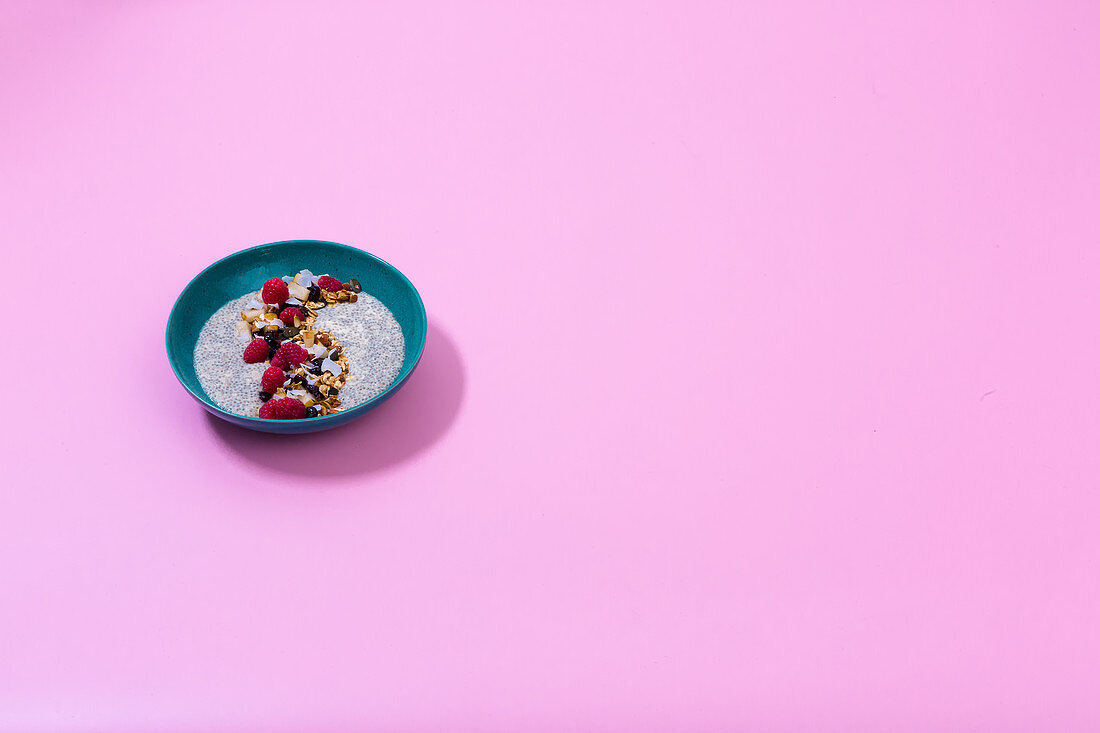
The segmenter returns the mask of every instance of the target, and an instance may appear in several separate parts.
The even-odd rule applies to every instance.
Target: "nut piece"
[[[287,285],[290,296],[304,302],[309,299],[309,290],[296,282],[292,282]]]

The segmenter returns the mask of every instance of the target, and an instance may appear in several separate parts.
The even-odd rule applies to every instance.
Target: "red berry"
[[[342,289],[342,283],[334,277],[328,275],[324,275],[317,279],[317,285],[322,289],[328,291],[338,291]]]
[[[277,366],[270,366],[263,374],[261,380],[261,390],[271,394],[284,385],[285,377],[282,369]]]
[[[284,362],[288,365],[296,366],[309,359],[309,352],[300,345],[296,343],[287,341],[283,343],[276,352],[275,358],[279,359],[280,365]]]
[[[243,354],[243,360],[247,363],[256,363],[261,362],[267,359],[270,352],[270,348],[268,342],[263,339],[253,339],[245,348]]]
[[[306,407],[301,401],[294,398],[280,398],[269,400],[261,405],[259,412],[259,417],[266,419],[303,419],[306,415]]]
[[[289,292],[287,284],[278,278],[272,278],[265,283],[262,288],[261,295],[263,302],[273,305],[280,305],[286,301],[289,297]]]
[[[305,319],[304,313],[299,308],[291,306],[283,309],[279,314],[279,318],[284,324],[292,326],[294,325],[294,319],[296,318],[303,323]]]
[[[280,356],[277,352],[271,359],[271,366],[279,368],[281,371],[285,371],[290,366],[285,358]]]

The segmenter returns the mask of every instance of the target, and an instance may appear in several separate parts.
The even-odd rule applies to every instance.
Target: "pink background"
[[[1098,459],[1100,270],[1100,11],[1095,3],[436,3],[8,2],[0,8],[0,201],[5,268],[6,476],[0,496],[0,730],[779,731],[1082,731],[1100,728]],[[300,236],[357,244],[396,264],[420,287],[432,322],[424,362],[403,393],[365,420],[333,433],[293,441],[240,432],[205,416],[178,385],[164,358],[163,327],[177,292],[208,262],[245,246]]]

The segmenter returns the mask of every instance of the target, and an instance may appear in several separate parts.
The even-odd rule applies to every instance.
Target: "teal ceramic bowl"
[[[182,291],[169,315],[166,337],[168,359],[181,384],[202,407],[215,416],[245,428],[272,433],[307,433],[334,428],[361,417],[396,393],[409,378],[421,358],[426,339],[426,311],[417,290],[405,276],[390,264],[364,251],[338,243],[313,240],[291,240],[252,247],[223,258],[199,273]],[[270,420],[234,414],[220,408],[204,392],[197,377],[193,353],[200,331],[210,316],[230,300],[258,290],[270,278],[296,273],[303,268],[318,273],[330,273],[341,279],[358,278],[365,292],[377,298],[393,313],[403,332],[405,347],[404,364],[392,385],[371,400],[332,415],[298,420]]]

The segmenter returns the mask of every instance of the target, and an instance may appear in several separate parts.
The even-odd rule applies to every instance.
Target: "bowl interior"
[[[328,273],[344,281],[354,277],[360,281],[363,291],[379,299],[394,315],[402,330],[405,342],[405,353],[402,368],[389,389],[368,402],[332,417],[344,415],[381,401],[407,378],[419,359],[426,336],[426,320],[424,307],[419,295],[408,279],[394,267],[369,253],[342,244],[313,240],[293,240],[262,245],[238,252],[216,262],[193,279],[181,294],[170,315],[166,337],[169,360],[183,384],[217,413],[228,414],[216,407],[203,390],[195,370],[194,349],[202,327],[212,314],[230,300],[259,289],[266,280],[308,269],[318,275]],[[329,418],[321,417],[312,421],[324,421]]]

